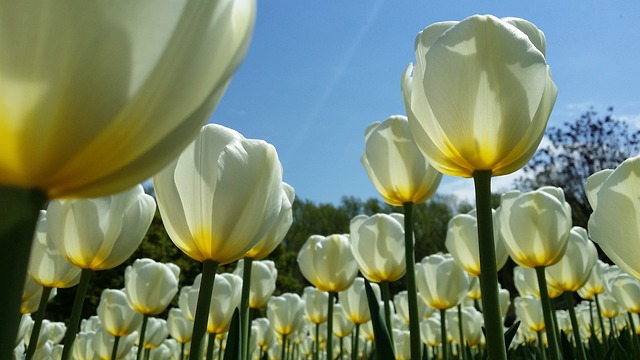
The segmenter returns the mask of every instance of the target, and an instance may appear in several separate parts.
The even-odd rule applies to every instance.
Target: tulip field
[[[406,115],[393,115],[364,129],[361,164],[383,200],[403,211],[353,216],[347,234],[311,234],[297,253],[297,266],[310,286],[295,292],[275,291],[279,268],[268,258],[281,243],[293,224],[294,185],[283,182],[284,169],[273,145],[221,125],[205,123],[245,55],[255,22],[256,0],[194,1],[179,5],[90,3],[52,3],[45,15],[34,2],[7,6],[11,27],[24,28],[23,11],[42,19],[50,33],[63,34],[64,41],[56,47],[41,39],[47,36],[22,29],[8,48],[17,58],[8,86],[17,103],[38,105],[10,111],[15,118],[0,121],[8,155],[0,159],[0,237],[4,250],[0,255],[5,290],[0,303],[0,359],[126,359],[217,360],[508,359],[640,359],[640,157],[631,157],[615,168],[592,173],[583,188],[592,210],[586,228],[574,225],[571,206],[562,187],[543,186],[531,191],[511,190],[500,195],[499,206],[492,206],[491,178],[515,172],[529,162],[542,140],[558,93],[546,57],[546,35],[528,20],[481,15],[428,25],[415,39],[415,62],[398,71]],[[414,208],[436,195],[443,174],[474,179],[475,208],[449,218],[443,251],[416,259]],[[187,283],[180,283],[180,266],[145,257],[129,260],[147,234],[157,210],[174,246],[202,267],[199,275]],[[82,316],[95,273],[122,265],[131,261],[122,274],[124,288],[102,288],[95,315]],[[66,322],[51,321],[46,307],[60,289],[73,288],[75,298]],[[517,265],[513,272],[514,289],[503,288],[496,275],[510,259]],[[19,43],[34,44],[49,56],[47,65],[34,65],[35,52]],[[152,177],[154,197],[144,192],[141,182]],[[123,54],[118,61],[105,61],[101,56],[111,53]],[[62,57],[68,50],[82,55],[75,58]],[[402,290],[390,290],[390,283],[402,283]],[[598,259],[598,248],[611,262]],[[61,19],[79,19],[75,25]]]

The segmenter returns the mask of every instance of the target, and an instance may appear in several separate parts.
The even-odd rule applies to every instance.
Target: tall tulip
[[[481,273],[478,236],[478,221],[476,217],[476,212],[473,211],[468,214],[460,214],[452,217],[448,224],[447,233],[445,240],[445,246],[456,262],[461,267],[471,275],[478,277]],[[500,236],[499,230],[498,219],[495,215],[496,211],[492,210],[494,237],[494,244],[497,270],[499,270],[506,264],[508,257],[505,245]]]
[[[267,260],[260,261],[252,261],[251,268],[251,280],[248,305],[250,309],[259,309],[265,306],[268,300],[275,290],[277,277],[278,272],[273,261]],[[243,276],[245,259],[240,259],[233,273],[239,276]]]
[[[556,187],[546,186],[530,192],[522,193],[513,190],[502,195],[501,208],[499,215],[500,230],[511,258],[519,265],[530,268],[535,268],[538,280],[542,304],[547,324],[545,328],[551,351],[551,359],[559,359],[560,355],[558,341],[552,317],[551,303],[545,290],[547,288],[545,268],[555,264],[563,257],[567,247],[572,221],[570,205],[565,201],[563,189]]]
[[[45,313],[50,294],[53,288],[68,288],[74,286],[79,282],[81,269],[77,268],[66,260],[60,253],[49,238],[47,228],[46,211],[42,210],[36,226],[29,262],[28,272],[32,279],[42,286],[41,296],[32,332],[30,344],[34,344],[35,340],[38,336]],[[27,350],[26,359],[31,359],[35,351],[35,346],[30,346]]]
[[[371,315],[366,295],[365,294],[365,280],[359,276],[354,281],[350,287],[338,294],[339,302],[342,306],[342,310],[348,319],[356,325],[361,325],[371,320]],[[378,301],[380,300],[380,289],[378,285],[372,282],[371,287]]]
[[[156,315],[164,311],[178,291],[178,285],[180,269],[177,265],[170,263],[160,263],[148,258],[138,259],[131,265],[125,269],[125,286],[127,299],[131,307],[137,312],[143,314],[143,318],[140,333],[140,344],[144,344],[147,321],[150,315]],[[138,359],[140,359],[143,346],[139,346],[138,353]]]
[[[115,337],[112,353],[117,353],[117,349],[119,345],[120,338],[130,334],[139,329],[142,323],[143,315],[133,310],[128,302],[126,293],[122,290],[106,289],[102,291],[100,302],[97,309],[98,316],[105,330]]]
[[[153,178],[160,212],[167,232],[175,245],[191,258],[203,263],[203,277],[201,294],[205,294],[199,304],[194,324],[193,355],[198,356],[206,327],[207,309],[217,266],[233,262],[241,258],[259,242],[270,230],[280,214],[283,198],[282,168],[274,147],[264,141],[247,139],[234,130],[218,125],[209,124],[202,128],[197,138],[185,149],[183,153]]]
[[[640,157],[635,157],[626,160],[613,171],[609,170],[604,170],[589,177],[585,185],[585,191],[591,206],[594,210],[589,219],[588,228],[591,238],[600,246],[603,251],[612,261],[626,272],[640,279],[640,262],[634,255],[640,248],[638,240],[640,233],[640,221],[635,214],[640,208],[640,200],[637,195],[637,189],[640,185]]]
[[[170,308],[167,319],[167,328],[171,337],[177,341],[180,345],[181,349],[181,355],[180,359],[182,359],[184,355],[185,351],[185,344],[191,341],[193,329],[193,321],[188,319],[184,313],[180,308]]]
[[[212,290],[209,313],[209,318],[207,328],[208,333],[217,335],[225,333],[228,331],[234,311],[240,305],[242,285],[242,277],[231,273],[226,273],[218,275]]]
[[[406,274],[406,285],[409,296],[409,309],[411,314],[410,333],[412,346],[411,350],[413,357],[418,357],[420,353],[419,320],[417,314],[417,300],[414,270],[415,260],[412,215],[413,205],[421,203],[433,196],[441,181],[442,174],[435,170],[425,158],[416,145],[409,127],[408,119],[403,116],[392,116],[381,122],[375,122],[366,129],[365,136],[365,150],[362,156],[361,161],[370,179],[385,201],[391,205],[403,207],[404,213]]]
[[[597,250],[595,246],[588,237],[587,231],[583,228],[579,227],[573,227],[570,232],[568,243],[565,253],[559,262],[545,269],[546,279],[550,286],[557,288],[564,292],[564,297],[568,304],[569,316],[578,351],[578,357],[583,360],[587,359],[583,347],[574,307],[573,293],[582,287],[587,281],[591,271],[597,260]]]
[[[141,184],[123,192],[105,197],[89,199],[55,200],[49,204],[47,212],[48,236],[62,255],[72,264],[82,269],[80,283],[76,292],[68,334],[65,341],[64,360],[69,356],[82,309],[83,301],[93,272],[114,268],[128,259],[141,243],[152,221],[156,208],[154,198],[144,193]]]
[[[332,352],[332,315],[334,298],[337,293],[344,290],[349,287],[357,275],[358,267],[351,250],[349,243],[348,235],[335,234],[326,237],[318,235],[312,235],[303,245],[297,256],[297,261],[301,271],[305,278],[319,290],[329,292],[329,296],[327,304],[328,308],[327,351],[330,356]]]
[[[287,338],[298,328],[299,328],[303,320],[304,308],[303,302],[299,295],[292,293],[286,293],[279,296],[275,296],[271,297],[267,305],[267,317],[274,331],[275,331],[282,337],[282,350],[283,356],[286,346]]]
[[[440,310],[441,324],[441,332],[443,348],[443,358],[447,359],[446,338],[447,331],[446,324],[445,311],[460,304],[466,296],[467,291],[469,287],[469,281],[467,273],[458,265],[450,254],[434,254],[424,258],[416,267],[416,278],[420,296],[429,307]]]
[[[392,213],[394,214],[376,214],[370,217],[363,215],[359,215],[353,218],[350,223],[350,243],[353,255],[363,276],[372,282],[379,283],[382,290],[385,320],[388,325],[388,332],[392,334],[390,326],[391,320],[389,286],[389,282],[395,281],[401,278],[406,272],[405,250],[404,237],[404,218],[402,214]]]
[[[415,44],[416,67],[409,66],[402,76],[402,91],[410,126],[416,143],[436,169],[444,174],[474,178],[476,186],[476,203],[478,207],[479,237],[484,278],[482,284],[490,357],[503,360],[506,356],[499,315],[497,281],[492,236],[490,206],[490,177],[514,172],[528,162],[542,139],[546,125],[557,95],[557,89],[552,81],[545,57],[545,38],[541,31],[525,20],[512,18],[498,19],[490,15],[475,15],[459,22],[444,22],[431,25],[418,34]]]
[[[3,247],[16,243],[18,248],[0,259],[1,273],[14,275],[15,293],[0,304],[3,319],[12,320],[4,326],[7,336],[13,337],[22,283],[28,259],[30,241],[38,212],[47,197],[51,199],[70,196],[101,196],[123,190],[151,176],[185,147],[212,112],[246,53],[252,33],[255,16],[255,0],[217,2],[151,1],[118,5],[108,2],[78,4],[71,0],[44,7],[36,0],[4,5],[1,11],[6,30],[0,33],[1,73],[10,75],[3,83],[0,97],[4,114],[0,129],[0,200],[4,205],[0,218],[24,219],[10,224],[24,227],[22,239],[3,231],[0,240]],[[8,357],[10,353],[2,331],[0,358]],[[34,24],[24,20],[36,18],[41,20]]]
[[[589,239],[586,229],[579,227],[573,227],[570,232],[566,250],[564,255],[559,262],[545,269],[547,281],[552,286],[566,292],[574,292],[581,288],[587,281],[592,269],[595,265],[597,258],[597,250],[593,242]]]
[[[258,309],[266,305],[269,298],[275,290],[277,277],[278,272],[273,261],[267,260],[257,261],[250,257],[246,257],[239,260],[233,273],[242,277],[242,290],[240,308],[240,313],[242,324],[242,332],[241,336],[242,342],[241,357],[246,358],[243,354],[247,354],[251,334],[249,329],[250,313],[250,309]],[[277,222],[268,233],[273,234],[273,228],[280,228],[283,226],[282,222]],[[256,246],[261,246],[264,239]],[[287,230],[290,226],[284,226]],[[289,186],[284,184],[286,189]]]

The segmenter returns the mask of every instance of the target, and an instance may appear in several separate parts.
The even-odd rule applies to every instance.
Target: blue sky
[[[364,131],[369,124],[395,114],[404,114],[400,84],[400,75],[409,62],[415,62],[413,45],[416,34],[431,23],[448,20],[461,20],[473,14],[491,14],[501,17],[512,16],[524,18],[534,23],[546,34],[548,59],[559,94],[549,123],[557,125],[576,118],[590,106],[603,113],[608,106],[614,106],[614,115],[640,125],[640,21],[640,4],[636,1],[525,1],[327,0],[260,0],[254,36],[247,56],[210,121],[233,128],[249,138],[265,139],[276,147],[284,169],[284,179],[295,188],[297,197],[323,203],[337,203],[346,195],[367,199],[373,197],[381,199],[359,162],[364,146]],[[469,200],[473,195],[472,180],[445,177],[438,193],[452,193]],[[510,176],[494,178],[494,190],[509,188]]]

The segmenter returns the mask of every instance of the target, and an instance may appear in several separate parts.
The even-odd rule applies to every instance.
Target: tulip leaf
[[[520,321],[517,321],[512,324],[512,326],[504,333],[505,347],[508,349],[513,339],[514,338],[521,323]]]
[[[365,280],[365,288],[366,294],[371,316],[371,320],[374,333],[376,353],[378,359],[395,359],[391,338],[384,323],[376,297],[368,280]]]
[[[236,308],[232,317],[227,339],[226,346],[224,354],[224,360],[240,360],[241,330],[241,323],[239,310],[240,309]]]

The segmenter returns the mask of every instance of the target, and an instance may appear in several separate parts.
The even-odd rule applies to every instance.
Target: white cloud
[[[640,128],[640,114],[628,114],[626,115],[615,115],[614,117],[618,119],[626,122],[636,127],[636,128]]]

